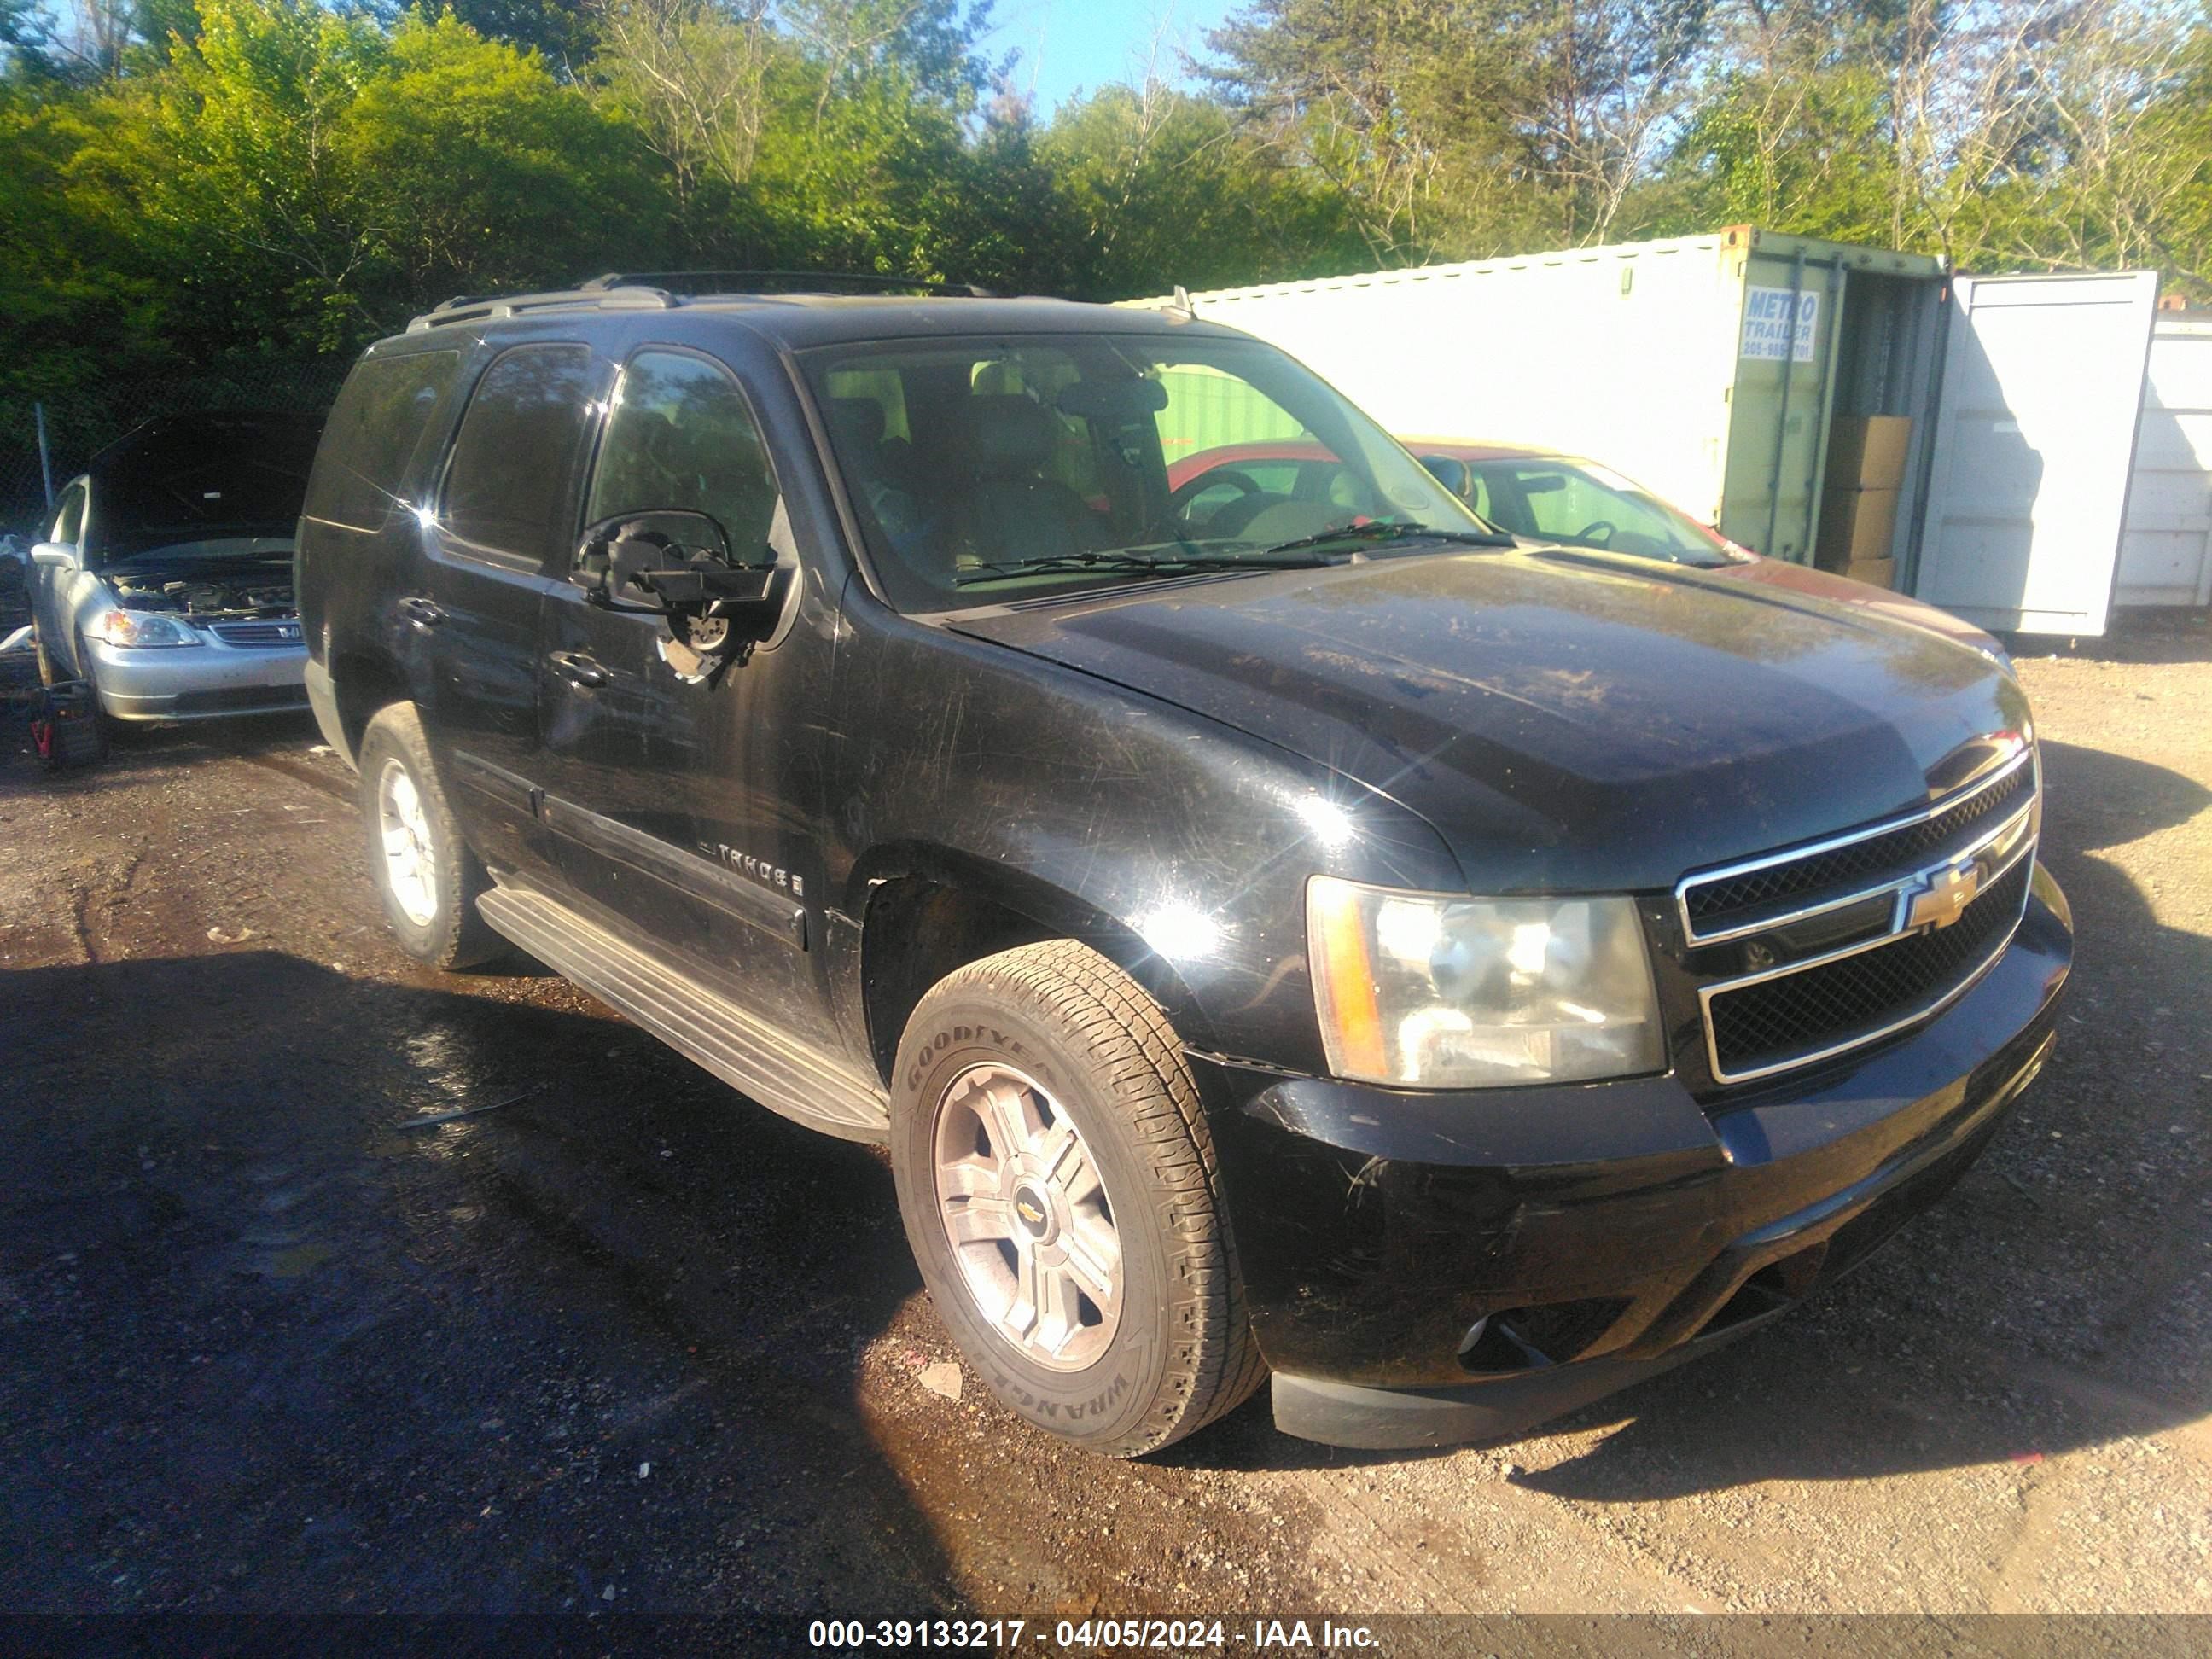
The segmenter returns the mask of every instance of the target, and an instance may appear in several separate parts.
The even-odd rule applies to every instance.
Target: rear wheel
[[[477,913],[476,900],[490,884],[489,875],[467,845],[439,781],[416,711],[410,703],[388,706],[370,720],[360,751],[361,805],[370,870],[392,931],[407,953],[428,965],[448,969],[469,967],[497,957],[508,947]]]
[[[894,1094],[892,1161],[906,1231],[939,1313],[968,1358],[1004,1405],[1034,1425],[1085,1449],[1120,1456],[1140,1455],[1180,1439],[1241,1403],[1266,1374],[1247,1320],[1218,1189],[1213,1152],[1194,1085],[1165,1015],[1137,983],[1087,945],[1060,939],[1004,952],[957,969],[921,1000],[902,1039]]]

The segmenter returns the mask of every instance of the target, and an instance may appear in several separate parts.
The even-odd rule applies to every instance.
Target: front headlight
[[[190,627],[171,614],[129,611],[118,608],[100,613],[85,624],[88,635],[111,646],[130,648],[169,647],[198,646],[204,642]]]
[[[1663,1046],[1649,958],[1633,902],[1625,897],[1492,900],[1406,893],[1316,875],[1307,889],[1308,953],[1325,1047],[1334,1074],[1349,1079],[1438,1089],[1582,1080],[1659,1071],[1663,1066]]]

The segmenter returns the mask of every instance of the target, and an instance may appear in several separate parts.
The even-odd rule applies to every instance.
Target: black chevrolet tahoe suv
[[[328,739],[358,768],[368,859],[397,936],[422,962],[458,968],[519,945],[769,1109],[888,1151],[907,1233],[943,1321],[1000,1402],[1038,1428],[1100,1453],[1147,1453],[1228,1412],[1271,1375],[1275,1422],[1293,1436],[1384,1449],[1504,1437],[1745,1334],[1845,1272],[1957,1179],[2046,1058],[2072,942],[2066,902],[2036,860],[2041,779],[2029,708],[2004,661],[1902,619],[1628,556],[1517,542],[1475,518],[1369,419],[1279,350],[1186,314],[980,298],[692,293],[612,278],[562,293],[450,302],[363,355],[328,422],[296,544],[311,701]],[[1322,448],[1337,467],[1211,469],[1171,490],[1170,464],[1218,447],[1277,441]]]

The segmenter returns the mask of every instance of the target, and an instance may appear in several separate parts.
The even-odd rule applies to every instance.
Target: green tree
[[[1657,234],[1691,233],[1726,224],[1747,223],[1851,243],[1879,243],[1888,237],[1897,187],[1887,137],[1885,88],[1880,77],[1865,64],[1807,65],[1791,73],[1734,73],[1718,81],[1696,111],[1658,179],[1633,209]]]
[[[1687,96],[1706,29],[1709,0],[1257,0],[1208,39],[1218,61],[1207,72],[1252,128],[1340,192],[1374,254],[1389,261],[1480,255],[1598,240],[1610,230]]]
[[[929,228],[922,255],[928,267],[953,280],[972,282],[1000,292],[1091,298],[1096,280],[1097,256],[1075,196],[1043,149],[1026,101],[1003,94],[986,111],[981,131],[918,209]]]
[[[78,112],[80,147],[68,166],[68,192],[77,216],[109,236],[130,266],[161,284],[169,325],[222,349],[304,342],[331,349],[356,337],[368,323],[357,292],[362,270],[375,250],[377,227],[340,138],[348,112],[362,88],[389,62],[387,39],[368,20],[329,12],[307,0],[202,0],[198,38],[178,44],[169,65],[88,99]]]
[[[487,40],[538,52],[561,79],[572,79],[596,48],[597,34],[589,7],[580,0],[449,0],[450,11],[459,21]]]
[[[1311,170],[1285,164],[1275,149],[1259,140],[1219,101],[1153,83],[1142,87],[1115,86],[1063,106],[1037,143],[1037,155],[1060,181],[1079,218],[1092,263],[1080,290],[1086,297],[1120,298],[1158,295],[1179,284],[1191,289],[1243,285],[1350,268],[1364,256],[1363,239],[1348,202]]]
[[[2198,306],[2212,303],[2212,27],[2200,24],[2177,57],[2171,87],[2147,113],[2136,141],[2155,162],[2163,209],[2154,228],[2163,266],[2179,278],[2179,286]]]
[[[451,16],[404,15],[392,32],[304,0],[201,0],[197,38],[175,40],[170,63],[88,100],[75,114],[76,151],[64,169],[72,215],[108,237],[118,263],[155,286],[166,328],[217,353],[340,350],[391,326],[441,294],[565,277],[616,241],[628,248],[659,218],[657,190],[635,136],[598,111],[580,90],[557,84],[538,56],[485,40]]]
[[[701,220],[713,209],[727,217],[731,198],[749,185],[769,116],[768,76],[771,62],[781,50],[760,0],[602,0],[595,19],[601,47],[588,71],[605,108],[635,131],[666,170],[679,237],[696,248],[722,240],[707,231]]]
[[[380,71],[362,83],[335,138],[363,222],[367,255],[358,286],[362,308],[377,327],[394,327],[428,295],[556,285],[607,265],[662,264],[668,249],[659,230],[664,198],[641,139],[573,88],[556,82],[540,55],[483,39],[448,12],[434,22],[410,12],[393,31]]]
[[[1674,230],[1744,221],[1840,240],[1938,252],[1966,270],[2100,269],[2155,262],[2179,274],[2205,270],[2203,231],[2188,229],[2190,203],[2203,200],[2212,146],[2202,67],[2211,32],[2202,17],[2153,2],[2052,6],[2038,0],[1998,0],[1972,8],[1899,0],[1868,12],[1819,0],[1775,0],[1733,9],[1718,40],[1711,82],[1662,170],[1638,205],[1650,223]]]

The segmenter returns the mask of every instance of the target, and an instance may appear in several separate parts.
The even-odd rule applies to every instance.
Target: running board
[[[501,885],[477,900],[482,917],[501,936],[586,989],[749,1098],[806,1127],[844,1139],[881,1144],[889,1138],[888,1094],[878,1084],[783,1035],[727,998],[661,963],[559,902],[528,887]]]

